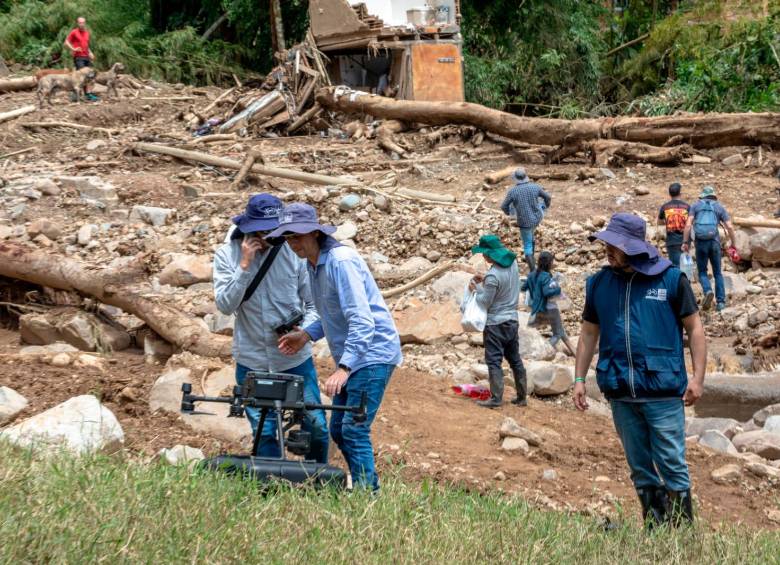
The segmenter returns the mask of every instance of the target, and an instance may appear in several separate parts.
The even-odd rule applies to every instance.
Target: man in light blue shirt
[[[278,198],[266,193],[251,197],[244,214],[232,218],[235,225],[230,241],[218,249],[214,262],[214,289],[217,308],[226,315],[236,314],[233,344],[233,356],[236,362],[236,381],[242,385],[249,371],[282,372],[304,376],[304,400],[310,403],[321,403],[317,376],[311,354],[311,347],[307,345],[291,356],[282,354],[278,348],[279,336],[274,331],[296,312],[304,315],[303,325],[314,324],[318,319],[311,295],[309,279],[305,263],[283,241],[276,252],[264,237],[278,226],[282,203]],[[308,411],[303,427],[312,434],[311,449],[307,457],[326,464],[328,457],[327,421],[323,410]],[[276,419],[273,411],[268,414],[262,430],[259,455],[265,457],[277,457],[281,456],[276,438]],[[255,434],[259,423],[259,412],[257,408],[246,408],[245,412]],[[253,281],[266,261],[271,261],[269,268],[252,293],[248,296]]]
[[[279,348],[285,354],[294,355],[310,341],[326,338],[337,368],[325,383],[325,392],[332,397],[335,404],[358,405],[364,392],[367,396],[367,418],[365,422],[356,423],[351,413],[335,412],[331,418],[330,433],[346,459],[355,485],[377,490],[379,486],[370,434],[370,428],[381,403],[385,389],[394,369],[402,360],[399,337],[391,315],[365,262],[355,250],[341,244],[331,237],[335,227],[319,224],[315,209],[305,204],[296,203],[285,207],[279,228],[269,234],[269,238],[284,236],[292,250],[300,257],[306,260],[312,287],[312,293],[320,319],[303,325],[303,329],[283,336],[279,342]]]

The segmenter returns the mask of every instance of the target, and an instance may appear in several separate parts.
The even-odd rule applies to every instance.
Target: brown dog
[[[43,108],[44,100],[48,102],[49,106],[53,106],[51,99],[52,94],[58,90],[66,90],[74,93],[76,102],[80,102],[80,95],[85,85],[95,80],[96,74],[95,70],[89,67],[85,67],[77,71],[73,71],[66,75],[60,74],[49,74],[44,76],[39,80],[37,94],[40,109]]]
[[[117,62],[107,71],[98,73],[95,79],[95,82],[106,86],[108,90],[108,96],[113,92],[114,97],[118,99],[118,93],[116,89],[116,85],[119,79],[119,73],[123,72],[126,69],[122,63]]]

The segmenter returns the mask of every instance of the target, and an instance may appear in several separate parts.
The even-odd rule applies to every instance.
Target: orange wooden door
[[[412,69],[413,99],[423,101],[464,101],[462,62],[459,46],[455,44],[421,44],[412,45]]]

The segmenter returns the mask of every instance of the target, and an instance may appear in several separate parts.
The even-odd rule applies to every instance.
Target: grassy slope
[[[612,563],[616,562],[745,563],[774,563],[780,553],[780,535],[776,532],[733,531],[716,533],[699,530],[645,535],[633,524],[604,534],[592,518],[530,509],[523,501],[495,495],[482,495],[428,484],[410,485],[388,476],[378,498],[363,493],[311,492],[280,487],[264,497],[252,483],[161,466],[104,459],[34,461],[24,452],[0,445],[0,563],[39,562],[140,562],[391,563],[471,563],[479,561],[517,563]]]

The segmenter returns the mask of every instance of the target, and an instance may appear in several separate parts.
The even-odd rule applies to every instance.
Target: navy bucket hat
[[[637,215],[621,212],[613,215],[606,229],[588,237],[589,241],[599,240],[618,248],[628,256],[630,266],[636,271],[649,276],[660,274],[670,267],[672,263],[661,256],[657,249],[646,241],[646,222]]]
[[[292,203],[284,208],[281,217],[281,222],[276,230],[266,237],[271,238],[282,236],[288,233],[303,234],[319,231],[327,235],[331,235],[336,231],[336,227],[329,225],[324,225],[319,223],[316,210],[310,205],[302,203]]]
[[[268,232],[277,228],[280,222],[279,218],[283,209],[283,205],[280,199],[272,195],[265,193],[261,193],[251,197],[243,214],[236,216],[232,219],[237,228],[237,231],[243,234],[247,234],[255,232]]]

